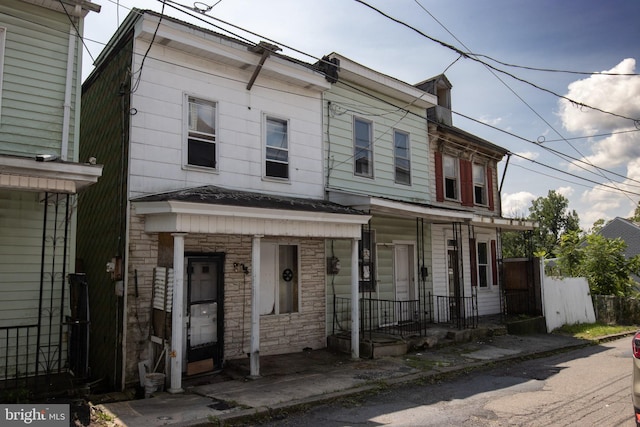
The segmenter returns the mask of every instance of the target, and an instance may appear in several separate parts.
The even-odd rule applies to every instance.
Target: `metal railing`
[[[535,300],[535,294],[533,289],[511,289],[504,291],[505,305],[505,315],[537,315]]]
[[[360,324],[362,333],[372,332],[376,332],[399,336],[420,335],[422,328],[420,304],[418,300],[401,301],[366,298],[360,298]]]
[[[38,325],[33,325],[0,327],[0,388],[5,389],[10,389],[22,386],[27,385],[30,377],[36,374],[36,364]]]
[[[438,323],[448,323],[460,329],[475,328],[478,326],[477,296],[464,297],[446,296],[436,296],[436,317],[435,321]]]
[[[334,294],[333,301],[333,313],[332,332],[334,335],[340,332],[346,332],[351,330],[351,299],[349,298],[338,297]]]
[[[375,332],[401,336],[422,335],[428,324],[433,322],[431,299],[430,295],[422,305],[419,300],[400,301],[369,298],[359,298],[360,313],[359,324],[360,330],[363,334]],[[333,333],[351,331],[351,299],[334,296],[333,313]]]

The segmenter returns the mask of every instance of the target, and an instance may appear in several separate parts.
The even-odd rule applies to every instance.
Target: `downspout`
[[[76,36],[74,25],[71,22],[69,29],[69,37],[67,63],[63,109],[63,116],[62,137],[60,155],[61,160],[68,160],[70,123],[72,87],[73,83],[74,67]]]
[[[502,216],[502,206],[501,199],[502,189],[506,175],[509,164],[510,159],[511,157],[511,153],[507,153],[507,158],[505,166],[503,173],[498,190],[498,199],[500,216]],[[497,168],[496,166],[496,170],[497,172]]]

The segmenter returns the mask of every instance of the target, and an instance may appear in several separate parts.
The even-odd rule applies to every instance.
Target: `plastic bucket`
[[[165,374],[161,373],[148,373],[145,377],[145,398],[149,398],[154,392],[159,391],[163,391],[165,383]]]

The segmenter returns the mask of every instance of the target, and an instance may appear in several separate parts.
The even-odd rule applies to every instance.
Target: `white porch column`
[[[352,239],[351,270],[351,354],[352,358],[359,358],[359,284],[358,261],[358,239]]]
[[[184,285],[184,237],[187,233],[173,233],[174,254],[173,258],[174,280],[172,306],[172,324],[170,360],[170,387],[167,391],[170,393],[180,393],[184,391],[181,386],[183,353],[182,351],[183,341],[183,315],[184,309],[183,305]]]
[[[262,236],[257,235],[252,238],[252,260],[251,277],[252,281],[251,300],[251,325],[250,348],[250,377],[255,378],[259,377],[259,360],[260,338],[260,263],[261,253],[260,248]]]

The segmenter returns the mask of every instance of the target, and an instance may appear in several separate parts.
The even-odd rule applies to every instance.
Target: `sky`
[[[445,73],[452,85],[453,125],[502,147],[513,154],[499,166],[503,217],[526,217],[533,198],[546,197],[551,189],[563,195],[578,214],[584,231],[590,229],[596,220],[631,216],[640,199],[640,27],[640,1],[634,0],[315,0],[181,0],[164,3],[164,14],[255,43],[265,39],[282,47],[282,53],[310,63],[333,51],[375,70],[411,84]],[[102,8],[100,13],[90,13],[85,20],[84,38],[87,50],[83,55],[83,77],[88,75],[97,56],[133,7],[162,12],[162,0],[91,0]],[[190,10],[190,17],[182,6],[208,11],[206,15]]]

